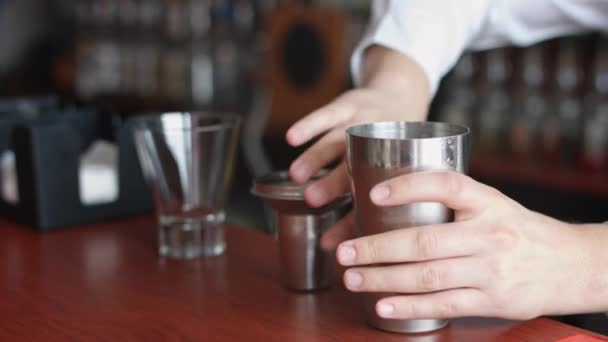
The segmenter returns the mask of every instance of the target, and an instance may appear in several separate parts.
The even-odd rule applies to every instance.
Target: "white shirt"
[[[465,49],[480,50],[502,46],[507,44],[528,45],[553,37],[590,30],[608,31],[608,0],[374,0],[372,7],[372,17],[366,33],[354,52],[351,63],[355,84],[360,85],[363,65],[362,58],[364,50],[372,44],[376,44],[391,48],[407,55],[419,64],[429,78],[431,94],[435,93],[440,80],[454,65]]]

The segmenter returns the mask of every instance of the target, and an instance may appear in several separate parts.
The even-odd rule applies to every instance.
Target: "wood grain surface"
[[[227,227],[228,249],[224,256],[185,261],[165,259],[157,256],[155,222],[151,216],[73,228],[42,234],[4,222],[0,222],[0,341],[110,340],[115,341],[193,340],[200,341],[433,341],[554,341],[584,331],[545,318],[519,322],[471,318],[454,320],[448,327],[432,334],[402,335],[379,331],[366,325],[359,304],[358,296],[348,292],[337,283],[329,290],[313,293],[297,293],[286,290],[279,284],[275,243],[271,237],[246,229],[235,227]]]

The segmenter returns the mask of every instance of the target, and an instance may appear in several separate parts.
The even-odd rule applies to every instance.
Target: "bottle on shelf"
[[[477,151],[480,158],[491,160],[503,160],[507,158],[509,151],[509,127],[511,118],[512,104],[511,94],[507,86],[508,81],[511,76],[511,66],[506,49],[499,48],[483,52],[481,58],[482,70],[478,73],[476,83],[476,90],[480,99],[478,108],[476,112],[477,118],[476,126],[478,131]]]
[[[153,98],[159,95],[161,91],[160,86],[160,69],[161,57],[159,45],[157,41],[152,39],[142,39],[136,46],[135,80],[135,91],[138,96],[142,98]]]
[[[583,172],[596,175],[605,174],[608,170],[608,102],[596,103],[587,109],[584,125],[584,137],[581,157],[580,162],[580,168]]]
[[[507,92],[502,88],[495,87],[487,90],[481,97],[480,105],[478,111],[478,142],[476,150],[477,155],[481,158],[491,160],[504,160],[509,148],[508,135],[508,117],[510,110],[510,98]]]
[[[477,98],[475,95],[474,83],[475,69],[474,57],[472,53],[466,52],[461,56],[444,82],[443,88],[447,90],[446,94],[437,105],[437,120],[454,124],[462,125],[471,128],[472,134],[472,146],[476,149],[477,143],[476,139],[477,135],[476,120]]]
[[[560,129],[560,164],[564,167],[570,170],[574,169],[576,165],[576,161],[581,152],[583,122],[582,103],[580,95],[580,90],[582,86],[582,69],[580,55],[579,51],[580,43],[576,38],[565,38],[560,41],[557,57],[557,67],[556,74],[557,86],[556,95],[557,112]]]
[[[515,160],[523,163],[528,166],[534,165],[538,154],[537,148],[539,141],[539,133],[542,117],[546,115],[547,107],[546,99],[543,92],[543,87],[546,78],[544,72],[542,55],[544,46],[540,44],[516,50],[518,66],[517,74],[512,77],[512,91],[513,103],[511,112],[512,118],[510,129],[510,156]]]
[[[514,112],[515,117],[512,123],[510,131],[511,153],[512,157],[516,160],[523,161],[525,165],[537,167],[539,151],[537,149],[541,140],[540,135],[540,129],[543,123],[543,118],[547,116],[547,99],[538,89],[534,88],[521,93],[523,94],[517,99],[518,103]]]
[[[190,84],[192,105],[196,108],[209,106],[212,102],[215,94],[214,81],[214,72],[213,53],[209,42],[203,40],[193,43],[192,50],[190,70],[190,74],[191,86]]]
[[[591,70],[591,87],[590,92],[585,98],[585,107],[583,133],[583,143],[581,156],[579,164],[582,171],[586,173],[595,174],[605,174],[608,170],[608,42],[605,37],[597,42]]]
[[[582,104],[579,97],[571,95],[558,99],[558,114],[560,141],[559,145],[560,161],[561,166],[569,170],[573,170],[576,166],[576,161],[581,154],[583,113],[582,112]]]

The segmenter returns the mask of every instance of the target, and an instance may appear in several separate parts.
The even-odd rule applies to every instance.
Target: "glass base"
[[[188,259],[207,256],[215,256],[220,255],[225,251],[226,245],[224,235],[224,224],[225,214],[221,212],[214,214],[209,214],[202,217],[192,218],[192,217],[164,216],[159,217],[159,255],[181,259]]]

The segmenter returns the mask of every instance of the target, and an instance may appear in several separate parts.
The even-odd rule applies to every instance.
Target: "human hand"
[[[335,161],[339,161],[338,166],[324,177],[308,186],[305,192],[305,199],[310,206],[319,207],[328,204],[340,195],[348,191],[349,186],[347,166],[344,157],[346,149],[345,130],[352,125],[381,121],[402,120],[422,120],[426,116],[429,100],[428,82],[422,69],[408,57],[388,49],[379,47],[369,49],[366,60],[366,78],[362,87],[347,92],[329,104],[317,110],[295,123],[286,133],[286,141],[293,146],[300,146],[320,136],[318,140],[292,163],[289,170],[290,177],[296,182],[303,183],[327,165]],[[353,218],[352,212],[325,234],[322,240],[322,246],[327,249],[334,249],[339,242],[352,235]]]
[[[528,210],[499,192],[464,175],[452,172],[424,172],[404,175],[376,185],[370,193],[371,200],[378,206],[390,206],[418,202],[440,202],[455,210],[455,222],[451,223],[401,229],[344,242],[337,248],[337,257],[340,264],[351,267],[344,274],[345,285],[350,290],[358,292],[380,292],[397,294],[377,301],[376,310],[381,317],[406,319],[443,318],[466,316],[488,316],[512,319],[527,319],[546,314],[562,314],[585,311],[593,292],[589,286],[591,258],[587,252],[589,245],[578,230],[572,226]],[[390,264],[383,266],[368,265]]]

